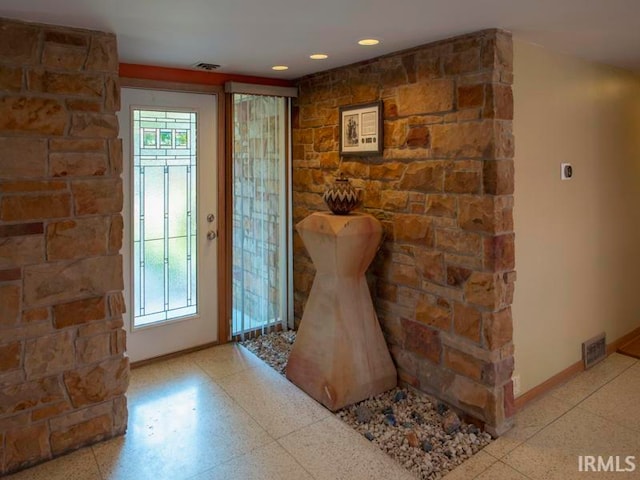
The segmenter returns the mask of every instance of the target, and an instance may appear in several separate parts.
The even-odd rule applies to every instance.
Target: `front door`
[[[216,243],[217,161],[216,157],[217,127],[217,103],[215,95],[128,88],[122,88],[122,106],[119,116],[124,158],[123,172],[125,189],[123,254],[127,311],[125,322],[128,328],[127,349],[131,362],[139,361],[217,341],[217,247]]]

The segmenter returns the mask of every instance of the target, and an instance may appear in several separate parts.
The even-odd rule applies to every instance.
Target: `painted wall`
[[[535,45],[514,41],[514,133],[517,144],[515,158],[515,197],[516,267],[518,275],[513,311],[516,374],[521,374],[522,392],[529,390],[581,359],[581,342],[605,330],[609,343],[640,326],[640,299],[637,273],[640,269],[640,125],[640,77],[624,71],[551,52]],[[571,162],[575,177],[569,181],[560,180],[561,162]]]

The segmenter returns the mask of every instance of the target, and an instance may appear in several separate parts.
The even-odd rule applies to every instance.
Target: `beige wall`
[[[515,199],[516,267],[518,274],[513,310],[516,374],[520,374],[523,393],[539,384],[581,359],[581,342],[605,330],[608,343],[640,326],[640,177],[640,76],[609,67],[554,53],[534,45],[514,40],[514,69]],[[574,168],[574,178],[568,182],[560,179],[560,162],[571,162]]]

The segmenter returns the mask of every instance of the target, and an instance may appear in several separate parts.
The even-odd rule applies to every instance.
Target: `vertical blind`
[[[286,328],[288,308],[287,303],[287,190],[287,121],[286,110],[288,99],[278,96],[256,95],[234,92],[231,97],[233,108],[232,175],[232,230],[232,335],[240,337],[280,325]]]

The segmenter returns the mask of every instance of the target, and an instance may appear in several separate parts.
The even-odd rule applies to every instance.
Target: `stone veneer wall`
[[[122,262],[119,253],[122,241],[122,154],[115,111],[119,109],[118,61],[115,35],[74,29],[53,27],[0,19],[0,474],[12,471],[126,431],[127,409],[124,393],[128,384],[129,372],[122,318],[124,307]]]
[[[509,428],[513,410],[512,372],[513,364],[511,305],[514,287],[514,240],[512,215],[514,174],[513,155],[512,41],[509,33],[492,30],[470,34],[301,79],[299,96],[294,114],[293,147],[293,189],[294,223],[314,211],[326,209],[320,196],[339,168],[353,179],[354,185],[364,190],[363,209],[383,222],[385,240],[371,271],[373,295],[379,317],[402,381],[437,396],[486,423],[489,430],[498,435]],[[367,158],[339,156],[339,106],[384,100],[384,156]],[[315,271],[297,233],[294,239],[294,286],[296,319],[301,317]]]

